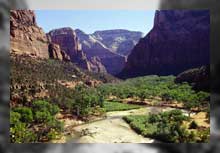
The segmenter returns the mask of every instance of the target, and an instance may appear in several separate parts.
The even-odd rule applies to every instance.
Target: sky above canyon
[[[100,30],[121,29],[125,29],[135,31],[140,31],[146,34],[150,31],[153,26],[154,15],[155,11],[153,10],[97,10],[38,10],[34,12],[36,12],[37,22],[39,26],[43,28],[45,32],[48,32],[53,29],[65,27],[70,27],[74,29],[80,29],[86,33],[89,34],[93,33],[95,31]]]

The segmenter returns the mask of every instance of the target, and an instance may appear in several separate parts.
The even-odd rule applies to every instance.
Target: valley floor
[[[149,138],[144,137],[138,134],[130,128],[130,127],[122,118],[123,116],[134,115],[146,115],[150,113],[157,112],[162,112],[171,110],[174,108],[166,107],[168,108],[154,107],[143,107],[143,108],[124,111],[120,111],[108,112],[105,119],[103,119],[89,123],[84,124],[76,126],[74,121],[73,124],[69,124],[70,122],[66,122],[67,125],[68,123],[68,129],[72,131],[70,131],[71,136],[63,136],[60,140],[52,141],[55,143],[68,143],[66,142],[72,143],[70,142],[79,143],[152,143],[156,142],[156,140]]]

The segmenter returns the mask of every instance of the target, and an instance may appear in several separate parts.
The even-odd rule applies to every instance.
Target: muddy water
[[[145,108],[136,109],[125,111],[120,111],[108,112],[105,119],[77,126],[72,128],[72,137],[66,138],[66,142],[85,143],[151,143],[156,142],[155,140],[148,138],[142,137],[144,136],[139,135],[131,129],[129,125],[122,119],[123,116],[134,115],[146,115],[150,113],[157,113],[171,110],[174,108],[155,107],[143,107]]]

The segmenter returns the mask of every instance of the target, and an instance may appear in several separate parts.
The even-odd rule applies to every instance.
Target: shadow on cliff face
[[[161,0],[159,8],[162,9],[208,9],[210,10],[211,22],[211,37],[210,35],[211,43],[211,76],[212,80],[211,85],[211,115],[212,117],[211,126],[218,127],[216,129],[212,128],[211,133],[211,143],[209,144],[182,144],[178,145],[168,144],[152,144],[154,145],[159,148],[160,148],[161,152],[166,153],[194,153],[198,152],[203,153],[217,153],[220,148],[220,144],[218,141],[220,138],[218,134],[216,137],[215,133],[219,133],[220,129],[219,125],[214,124],[220,122],[220,113],[218,113],[220,109],[220,80],[218,76],[220,76],[220,51],[219,53],[220,47],[219,43],[220,37],[220,1],[216,0],[192,0],[188,1],[184,0]],[[215,122],[212,121],[215,120]],[[215,131],[212,130],[214,129]]]
[[[212,78],[214,79],[215,83],[213,81],[212,86],[213,92],[219,93],[220,89],[219,83],[220,83],[219,79],[217,79],[218,75],[220,75],[220,51],[219,53],[220,47],[219,43],[220,37],[220,1],[214,0],[192,0],[188,1],[182,0],[161,0],[160,7],[160,9],[208,9],[210,10],[211,22],[211,33],[210,37],[211,41],[211,53],[210,51],[211,57],[211,68]]]
[[[220,80],[218,79],[218,75],[220,75],[220,51],[219,53],[220,47],[219,43],[220,37],[220,1],[216,0],[192,0],[188,1],[182,0],[161,0],[160,5],[160,9],[208,9],[210,10],[211,22],[211,33],[210,37],[211,41],[211,53],[210,51],[211,57],[211,69],[212,79],[213,81],[211,85],[212,87],[212,92],[215,93],[219,93],[220,91]]]
[[[215,134],[220,132],[220,125],[215,124],[220,122],[220,113],[218,113],[220,109],[220,94],[219,96],[220,90],[220,80],[218,76],[220,75],[220,51],[219,53],[220,47],[219,43],[220,37],[220,1],[216,0],[192,0],[188,1],[184,0],[161,0],[159,8],[162,9],[208,9],[210,10],[211,22],[211,34],[210,36],[211,50],[210,54],[211,58],[211,80],[212,78],[211,85],[211,94],[212,92],[211,99],[211,119],[212,125],[214,124],[216,125],[213,126],[217,128],[212,128],[211,133],[211,140],[220,139],[220,138],[219,134],[217,135]]]

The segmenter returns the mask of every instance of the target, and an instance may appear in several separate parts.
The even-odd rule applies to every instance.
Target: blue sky
[[[143,32],[145,35],[152,28],[153,24],[154,15],[155,11],[153,10],[145,10],[147,11],[141,10],[73,10],[38,10],[34,12],[36,12],[37,22],[39,26],[43,28],[45,32],[49,32],[51,30],[56,28],[67,27],[71,27],[74,29],[80,29],[85,32],[89,34],[94,32],[95,31],[99,30],[120,29],[124,29]]]

